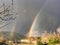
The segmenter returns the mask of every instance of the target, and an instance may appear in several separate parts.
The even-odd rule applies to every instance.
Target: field
[[[10,45],[37,45],[35,44],[7,44]]]
[[[17,44],[20,45],[36,45],[34,44]]]

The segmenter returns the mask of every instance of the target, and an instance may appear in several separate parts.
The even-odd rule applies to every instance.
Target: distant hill
[[[10,40],[11,39],[15,40],[14,39],[18,40],[24,38],[26,37],[22,35],[20,35],[20,34],[15,32],[13,38],[11,38],[11,34],[10,36],[11,32],[5,31],[1,31],[0,34],[0,36],[2,36],[7,39]]]

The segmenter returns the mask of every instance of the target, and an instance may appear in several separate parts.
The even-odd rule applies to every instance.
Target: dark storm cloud
[[[17,12],[19,13],[18,15],[19,15],[18,20],[16,21],[17,22],[15,31],[16,30],[16,32],[19,32],[21,35],[25,35],[29,31],[30,27],[35,17],[39,11],[40,11],[39,17],[38,17],[36,24],[37,24],[37,29],[40,33],[43,32],[44,30],[47,30],[47,31],[52,31],[52,30],[55,31],[56,28],[60,25],[60,0],[14,0],[14,9],[17,10]],[[1,30],[9,30],[10,31],[10,29],[12,29],[13,24],[8,25],[7,27]],[[47,4],[44,6],[45,3]],[[40,9],[42,10],[40,11]],[[47,1],[47,2],[46,2]],[[16,12],[16,11],[15,12]],[[35,30],[34,31],[35,31]]]
[[[60,5],[60,0],[47,0],[47,3],[46,0],[25,0],[21,9],[25,9],[27,11],[25,13],[20,15],[20,20],[18,21],[17,28],[15,29],[19,30],[20,34],[24,34],[23,35],[27,33],[28,32],[33,21],[35,17],[38,12],[40,11],[41,12],[40,13],[38,18],[36,24],[38,23],[38,29],[36,30],[40,31],[41,34],[44,30],[47,30],[48,32],[51,31],[56,31],[56,29],[60,24],[60,19],[59,21],[60,17],[60,7],[59,3]],[[47,5],[43,6],[45,3],[46,1],[46,4]],[[19,7],[21,7],[20,5]],[[40,9],[42,10],[41,11],[40,10]],[[23,2],[23,1],[22,0],[22,2]],[[41,8],[42,8],[44,9],[42,9]],[[34,29],[34,31],[35,31],[35,30]]]
[[[45,0],[23,0],[21,2],[23,2],[23,3],[19,3],[19,4],[17,4],[19,8],[19,11],[20,11],[19,13],[21,12],[21,9],[25,10],[25,12],[22,12],[22,14],[19,14],[20,16],[17,24],[16,30],[17,30],[17,32],[19,32],[20,34],[23,34],[23,35],[26,34],[29,30],[33,21],[36,15],[40,11],[40,8],[42,8],[43,5],[44,5]],[[17,1],[20,2],[20,0]],[[21,5],[23,5],[21,6]],[[20,8],[21,8],[21,9]]]
[[[47,32],[53,31],[51,32],[55,31],[56,31],[56,30],[60,25],[60,7],[59,3],[60,5],[60,0],[49,0],[48,2],[42,11],[41,11],[39,16],[37,20],[39,21],[37,21],[39,24],[39,28],[40,32],[44,31],[45,30],[49,31]]]

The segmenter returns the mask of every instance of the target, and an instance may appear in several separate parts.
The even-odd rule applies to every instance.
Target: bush
[[[38,40],[37,45],[41,45],[43,44],[39,41]]]
[[[58,43],[59,43],[59,41],[55,39],[50,39],[49,42],[50,45],[54,45]]]

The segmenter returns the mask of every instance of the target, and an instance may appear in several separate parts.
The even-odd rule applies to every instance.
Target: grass
[[[17,45],[36,45],[34,44],[14,44]],[[13,45],[11,44],[10,44],[8,45]]]
[[[9,45],[35,45],[37,44],[31,43],[6,43]]]

